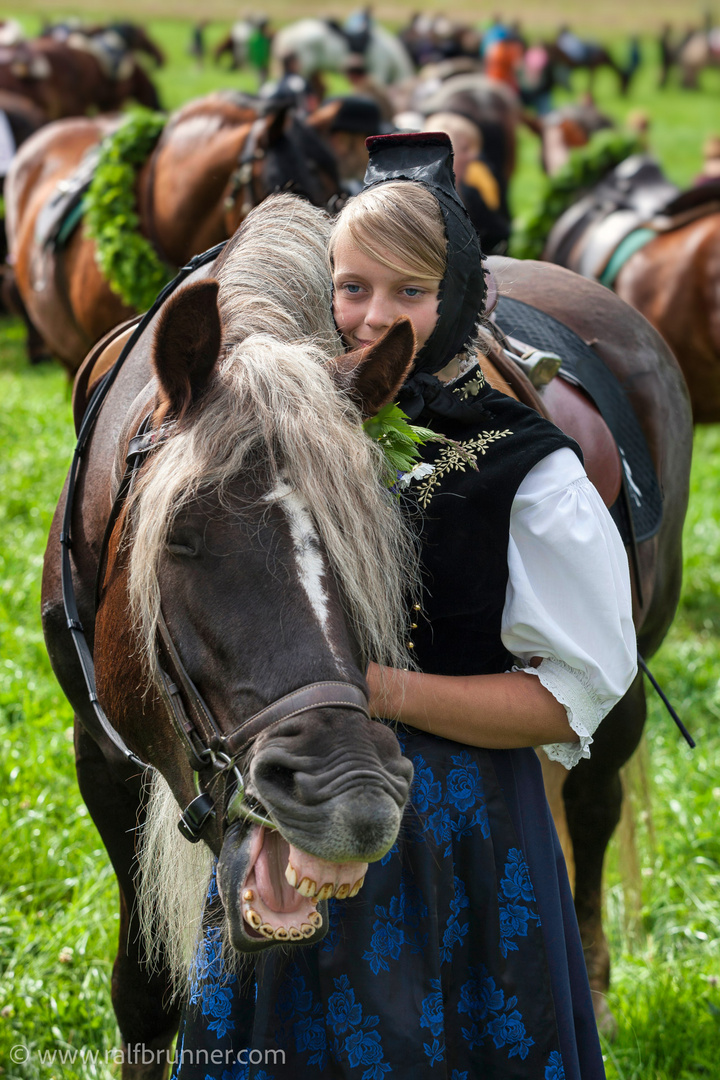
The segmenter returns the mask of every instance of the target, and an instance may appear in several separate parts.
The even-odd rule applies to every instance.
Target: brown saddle
[[[706,185],[684,192],[668,181],[657,162],[645,155],[634,155],[623,162],[589,193],[568,209],[558,220],[549,234],[543,256],[544,260],[562,265],[588,278],[599,280],[621,243],[637,230],[643,228],[659,233],[679,228],[698,218],[720,210],[720,183]]]
[[[79,433],[83,418],[94,389],[102,378],[111,368],[119,356],[124,345],[144,315],[139,315],[117,326],[100,339],[88,354],[78,370],[74,380],[72,399],[73,418],[76,434]]]
[[[480,355],[479,362],[488,381],[496,390],[506,393],[532,408],[551,421],[579,444],[583,452],[585,470],[607,507],[613,506],[619,495],[622,485],[622,464],[617,445],[605,421],[595,405],[583,391],[557,376],[539,390],[534,387],[525,373],[494,341],[488,355]]]

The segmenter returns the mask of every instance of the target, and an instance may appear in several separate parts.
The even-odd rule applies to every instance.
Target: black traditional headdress
[[[482,253],[476,232],[456,191],[454,181],[452,144],[446,133],[419,133],[376,136],[366,139],[369,161],[365,177],[365,188],[375,187],[388,181],[403,180],[420,183],[427,187],[438,201],[443,218],[447,242],[447,270],[440,287],[437,323],[428,340],[415,358],[414,374],[437,372],[466,347],[473,334],[479,317],[482,313],[487,290],[482,265]]]

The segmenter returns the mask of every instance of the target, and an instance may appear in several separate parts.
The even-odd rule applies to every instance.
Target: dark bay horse
[[[291,189],[321,206],[339,192],[336,163],[330,150],[312,129],[290,117],[285,105],[259,116],[253,100],[220,93],[192,101],[171,115],[157,145],[137,174],[139,228],[170,269],[180,267],[192,256],[230,237],[252,207],[273,191]],[[115,325],[134,313],[109,286],[95,261],[95,242],[86,236],[82,222],[62,247],[46,245],[37,232],[37,220],[62,183],[74,174],[83,158],[118,122],[116,118],[98,117],[62,121],[43,130],[21,150],[9,174],[6,198],[9,246],[16,287],[30,323],[42,340],[35,348],[49,350],[73,373],[94,343]]]
[[[362,684],[354,638],[353,601],[359,601],[355,570],[364,575],[359,591],[384,592],[371,611],[393,609],[400,572],[384,538],[367,536],[375,520],[352,485],[357,521],[340,524],[353,549],[339,552],[330,524],[346,504],[324,508],[325,485],[348,477],[338,463],[356,459],[341,448],[342,424],[329,433],[330,402],[307,402],[290,343],[311,333],[332,341],[329,281],[316,243],[316,275],[308,272],[313,234],[325,236],[319,216],[293,246],[298,217],[315,214],[305,203],[285,204],[284,232],[273,224],[273,199],[253,213],[215,265],[198,271],[145,331],[113,385],[83,459],[69,536],[80,617],[94,651],[99,697],[112,723],[138,757],[158,767],[166,780],[155,780],[145,861],[158,885],[139,906],[152,937],[156,918],[171,925],[152,972],[142,967],[134,904],[134,822],[143,800],[139,779],[93,731],[92,712],[67,625],[60,584],[60,543],[65,495],[58,508],[46,557],[43,593],[44,630],[54,669],[78,716],[76,750],[80,787],[111,855],[121,887],[121,930],[112,995],[124,1042],[166,1048],[176,1027],[177,1010],[165,997],[187,970],[212,855],[186,844],[175,830],[177,816],[197,796],[183,740],[171,722],[163,670],[184,696],[197,687],[203,703],[184,707],[206,731],[210,715],[238,749],[238,721],[312,679]],[[269,730],[252,720],[235,761],[248,791],[286,839],[249,829],[243,817],[215,817],[207,835],[210,851],[220,855],[220,889],[232,944],[243,950],[257,946],[256,915],[268,940],[289,924],[302,936],[312,913],[296,896],[301,873],[321,891],[320,879],[342,897],[357,887],[362,863],[372,860],[396,827],[401,803],[377,778],[390,776],[397,796],[403,779],[394,749],[381,738],[372,761],[362,723],[348,745],[342,718],[333,730],[313,715],[313,724]],[[672,354],[645,319],[604,288],[554,266],[490,259],[501,295],[530,304],[564,322],[593,347],[619,380],[644,432],[664,496],[662,525],[638,550],[633,604],[641,651],[647,659],[658,648],[672,620],[680,590],[682,525],[687,501],[692,425],[684,382]],[[600,1023],[609,1021],[603,995],[609,980],[609,958],[600,915],[603,854],[619,817],[622,794],[618,772],[638,744],[646,715],[641,676],[596,732],[592,755],[567,775],[563,793],[568,835],[574,848],[576,906]],[[400,324],[357,371],[358,356],[331,361],[336,345],[325,352],[325,363],[370,412],[394,393],[412,354]],[[372,848],[332,847],[326,828],[333,797],[357,814],[356,792],[336,796],[339,776],[372,775],[389,820],[374,823]],[[582,393],[550,385],[536,404],[584,445],[589,474],[603,491],[608,460],[592,444],[599,434]],[[105,558],[102,542],[129,441],[149,410],[159,446],[140,473],[138,489],[111,529]],[[248,393],[270,427],[248,459],[235,454],[250,436],[242,403]],[[269,476],[264,446],[269,442],[294,474],[278,486]],[[307,532],[314,517],[327,556],[323,590],[315,559],[298,564],[298,549],[322,558],[322,544]],[[102,367],[102,347],[90,355],[76,385],[85,389]],[[268,342],[247,336],[270,327],[285,341],[275,361]],[[313,809],[311,836],[290,796],[297,790]],[[210,783],[219,808],[228,802],[226,769]],[[297,412],[301,429],[291,444],[277,426]],[[224,406],[233,381],[242,390],[227,427]],[[320,472],[304,444],[332,449]],[[144,697],[143,654],[155,679],[155,691]],[[295,749],[310,761],[309,774],[296,777]],[[187,884],[195,901],[192,913],[173,881]],[[247,368],[227,366],[236,342]],[[291,496],[294,485],[312,511],[307,517]],[[274,379],[292,381],[289,395],[275,394]],[[369,543],[380,545],[371,566],[354,567],[370,554]],[[180,859],[185,859],[187,874],[162,869]],[[214,279],[220,281],[220,322],[217,315]],[[128,1062],[123,1080],[142,1075]],[[274,516],[278,498],[288,521]],[[369,652],[388,643],[377,634]],[[244,289],[252,303],[232,298]],[[304,730],[311,752],[299,744]],[[305,585],[293,577],[299,564]]]
[[[179,1015],[170,990],[185,981],[214,856],[229,950],[256,951],[281,942],[318,939],[326,928],[325,899],[357,893],[369,862],[382,857],[396,837],[413,773],[390,729],[368,717],[364,672],[370,654],[401,664],[407,635],[406,600],[413,577],[414,547],[391,496],[383,489],[383,457],[362,431],[359,421],[393,398],[410,365],[415,338],[406,320],[363,356],[344,356],[332,321],[330,281],[326,261],[328,218],[303,200],[280,194],[259,207],[213,265],[196,271],[168,300],[140,337],[110,389],[83,457],[70,523],[72,575],[80,619],[93,652],[98,697],[111,724],[137,759],[130,758],[99,731],[67,624],[62,595],[60,541],[67,487],[52,525],[43,578],[43,620],[50,661],[77,715],[75,747],[80,788],[113,861],[120,887],[121,921],[112,992],[123,1043],[163,1052],[173,1039]],[[152,446],[127,502],[102,541],[130,442],[144,417]],[[140,877],[136,872],[135,830],[149,800],[138,758],[156,769],[149,801]],[[166,1076],[163,1062],[149,1068],[127,1060],[122,1080]],[[202,825],[192,810],[200,791],[215,804]],[[142,965],[139,920],[145,923],[154,967]],[[199,839],[194,847],[176,829],[181,808]]]

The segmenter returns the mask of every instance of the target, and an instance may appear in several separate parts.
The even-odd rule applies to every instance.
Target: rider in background
[[[454,159],[453,164],[457,189],[480,240],[483,251],[489,254],[505,252],[510,235],[511,225],[510,217],[503,213],[501,191],[498,181],[482,156],[482,133],[475,123],[460,113],[449,111],[433,114],[427,118],[423,129],[428,132],[445,132],[452,142]]]

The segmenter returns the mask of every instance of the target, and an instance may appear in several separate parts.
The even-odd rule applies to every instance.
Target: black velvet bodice
[[[582,458],[578,444],[530,408],[491,388],[477,366],[445,389],[441,415],[429,405],[417,421],[457,443],[428,443],[423,449],[423,460],[435,466],[431,475],[410,484],[408,506],[422,513],[423,596],[421,610],[414,612],[412,638],[415,656],[422,670],[436,674],[463,675],[502,672],[512,666],[512,658],[501,641],[500,632],[508,578],[507,556],[512,502],[523,478],[542,458],[562,447],[570,447]]]

